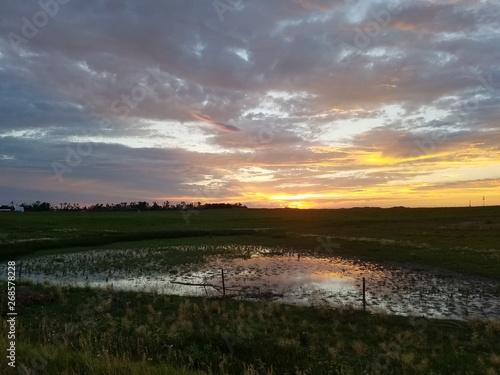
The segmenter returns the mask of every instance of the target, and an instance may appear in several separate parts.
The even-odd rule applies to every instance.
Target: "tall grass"
[[[224,374],[431,374],[496,374],[500,361],[500,322],[475,321],[461,322],[409,318],[382,314],[367,314],[350,309],[334,310],[321,307],[305,307],[216,299],[188,298],[151,294],[54,287],[25,284],[19,290],[21,316],[18,325],[19,361],[29,369],[34,353],[46,361],[46,373],[133,374],[137,373]],[[6,364],[2,357],[0,364],[4,369]],[[6,343],[3,337],[0,346],[5,347]]]

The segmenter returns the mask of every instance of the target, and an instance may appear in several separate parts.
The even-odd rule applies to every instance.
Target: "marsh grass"
[[[177,245],[122,248],[104,248],[89,250],[70,251],[63,253],[42,254],[22,260],[23,278],[40,281],[49,280],[57,284],[72,284],[81,285],[85,282],[102,281],[112,283],[113,280],[122,279],[144,278],[148,280],[156,280],[161,284],[167,279],[179,275],[188,275],[198,269],[199,264],[211,259],[223,259],[228,261],[235,258],[248,258],[252,256],[285,254],[290,249],[282,248],[272,248],[256,245],[206,245],[186,246]]]
[[[500,322],[471,321],[465,322],[419,319],[381,314],[366,314],[351,308],[334,310],[323,307],[304,307],[281,305],[273,303],[257,303],[220,299],[193,298],[84,288],[62,288],[24,283],[18,290],[18,296],[46,296],[51,298],[31,299],[19,309],[18,334],[19,361],[29,369],[34,366],[29,359],[38,358],[41,363],[46,362],[43,373],[144,374],[318,374],[468,374],[487,373],[494,374],[500,362]],[[6,339],[1,337],[0,349],[6,348]],[[0,361],[1,368],[6,368],[6,360],[4,356]]]

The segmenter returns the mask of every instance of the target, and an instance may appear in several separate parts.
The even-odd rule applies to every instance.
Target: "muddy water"
[[[123,290],[149,291],[154,290],[163,294],[216,296],[221,294],[221,268],[224,268],[226,294],[234,298],[249,299],[263,299],[292,304],[362,307],[362,277],[366,279],[366,305],[368,311],[384,311],[391,314],[412,315],[440,318],[460,319],[477,318],[500,319],[500,282],[468,277],[433,269],[417,269],[408,265],[396,267],[350,260],[337,257],[316,257],[292,255],[262,255],[273,251],[259,251],[246,258],[210,258],[204,263],[168,268],[161,263],[161,251],[144,249],[139,255],[136,251],[116,250],[70,254],[37,258],[25,261],[23,278],[39,282],[46,280],[50,283],[57,284],[99,287],[110,287]],[[132,256],[134,266],[129,266],[130,262],[116,263]],[[208,284],[208,286],[196,286],[175,284],[179,282],[193,284]]]
[[[281,302],[294,304],[342,306],[350,305],[358,308],[362,308],[362,278],[366,280],[366,302],[368,311],[383,311],[395,314],[457,319],[478,318],[500,319],[500,283],[464,277],[456,274],[441,272],[429,269],[425,270],[412,268],[385,267],[379,264],[355,261],[334,257],[327,258],[288,256],[265,256],[248,259],[221,259],[213,260],[204,266],[209,269],[217,269],[217,272],[208,272],[202,269],[181,278],[193,282],[202,281],[219,285],[221,284],[220,268],[224,268],[226,286],[229,290],[225,293],[245,298],[257,298],[261,296]]]

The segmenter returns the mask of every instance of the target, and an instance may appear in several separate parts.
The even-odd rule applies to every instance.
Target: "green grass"
[[[500,323],[475,321],[463,322],[417,319],[376,314],[367,314],[349,309],[333,310],[322,307],[297,307],[268,303],[239,302],[235,300],[190,298],[152,294],[55,287],[25,284],[18,287],[18,320],[17,331],[18,365],[30,370],[39,365],[38,373],[95,374],[365,374],[495,374],[500,365]],[[1,335],[0,348],[5,353],[7,346],[5,336]],[[2,355],[0,362],[1,369],[7,368],[6,357]]]
[[[160,212],[56,212],[15,214],[7,213],[0,215],[0,259],[5,260],[43,252],[62,252],[95,248],[124,247],[138,247],[145,243],[157,245],[180,244],[219,244],[230,243],[284,246],[303,251],[322,251],[333,254],[364,258],[368,260],[410,262],[446,268],[468,274],[500,279],[500,205],[491,207],[391,209],[361,208],[333,210],[236,209],[193,211],[183,215],[178,211]],[[332,249],[321,245],[329,242],[337,244]],[[264,230],[252,230],[248,228],[271,228]],[[391,240],[395,243],[385,243],[380,240]]]

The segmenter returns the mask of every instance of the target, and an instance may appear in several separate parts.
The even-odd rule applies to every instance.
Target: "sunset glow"
[[[317,0],[244,1],[221,12],[211,2],[171,1],[146,5],[127,0],[116,6],[93,0],[64,4],[32,38],[23,34],[23,16],[30,21],[40,9],[37,2],[7,2],[0,7],[6,16],[0,36],[0,190],[3,203],[44,200],[56,203],[63,201],[87,203],[141,200],[180,202],[239,202],[252,207],[330,208],[359,206],[441,206],[500,205],[500,69],[500,33],[497,22],[500,17],[500,5],[495,2],[435,2],[394,0],[390,9],[384,2],[348,2]]]

